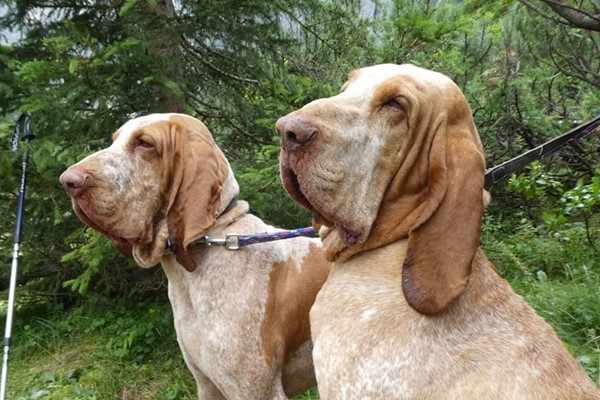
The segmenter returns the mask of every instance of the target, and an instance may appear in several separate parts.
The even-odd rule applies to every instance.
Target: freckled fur
[[[199,217],[182,213],[177,217],[194,219],[186,222],[184,234],[224,237],[228,233],[251,233],[272,232],[276,230],[248,212],[248,203],[241,201],[227,213],[221,214],[238,194],[239,188],[232,171],[224,157],[218,155],[209,133],[199,121],[188,116],[177,114],[154,114],[129,121],[113,134],[113,144],[70,167],[60,179],[65,181],[73,172],[89,174],[88,186],[72,199],[75,208],[80,207],[93,222],[121,248],[133,246],[133,254],[140,267],[150,267],[160,261],[169,280],[168,295],[172,305],[177,339],[186,363],[196,380],[199,397],[203,400],[228,399],[286,399],[300,394],[315,385],[308,314],[317,292],[325,280],[329,270],[318,239],[299,238],[254,245],[233,252],[217,246],[190,245],[186,255],[194,262],[185,268],[164,245],[166,238],[173,235],[166,221],[170,212],[193,208],[209,214],[199,216],[209,220],[212,212],[216,217],[204,232],[197,231]],[[187,151],[193,145],[211,157],[210,167],[215,169],[214,178],[224,180],[213,185],[203,174],[194,181],[195,187],[181,188],[179,193],[171,193],[170,188],[176,174],[171,147],[193,138],[180,147]],[[182,190],[206,190],[218,190],[219,200],[209,205],[172,203],[173,198],[199,202],[198,192],[183,194]],[[182,160],[184,169],[188,164],[195,169],[186,170],[185,180],[195,173],[206,173],[207,159]],[[135,149],[136,136],[142,133],[166,156],[160,157],[152,150]],[[177,157],[195,156],[179,150]],[[186,237],[179,237],[176,246],[181,246]]]
[[[311,352],[306,352],[299,358],[294,357],[299,348],[290,353],[286,353],[285,342],[276,336],[263,336],[280,329],[277,325],[265,329],[267,303],[275,301],[269,292],[271,275],[278,265],[289,263],[302,263],[308,253],[309,247],[320,248],[320,242],[315,239],[297,238],[288,243],[278,242],[261,244],[235,252],[230,252],[218,247],[195,249],[200,265],[191,275],[175,262],[172,256],[166,256],[162,263],[169,280],[169,295],[173,308],[178,340],[189,367],[194,372],[201,394],[202,390],[198,375],[205,377],[216,385],[222,393],[233,399],[267,398],[280,399],[287,398],[282,375],[287,369],[296,370],[296,375],[286,379],[292,383],[288,397],[300,394],[315,384]],[[217,227],[209,231],[208,235],[221,237],[228,233],[255,233],[275,230],[254,216],[246,214],[225,228]],[[304,285],[293,289],[312,304],[315,292],[311,298]],[[302,333],[297,333],[311,349],[309,330],[306,326]],[[247,206],[242,204],[230,213],[239,213]],[[295,304],[293,298],[285,298],[277,301],[290,301],[292,308]],[[296,321],[279,321],[285,326]],[[322,264],[314,267],[329,270]],[[312,268],[304,264],[302,268]]]

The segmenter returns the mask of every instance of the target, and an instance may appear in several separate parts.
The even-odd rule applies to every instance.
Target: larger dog
[[[487,194],[483,189],[485,163],[481,144],[467,101],[458,87],[447,76],[410,65],[385,65],[373,66],[352,72],[339,95],[313,102],[277,121],[276,129],[282,137],[281,168],[282,180],[291,197],[313,212],[314,220],[324,225],[321,231],[327,258],[336,262],[310,313],[316,373],[321,399],[488,399],[501,400],[600,399],[599,391],[550,328],[498,274],[479,248],[481,218]]]
[[[195,243],[203,236],[223,237],[229,233],[271,232],[276,230],[248,212],[248,203],[234,200],[239,189],[229,164],[204,125],[193,117],[177,114],[156,114],[131,120],[114,132],[113,144],[72,166],[62,174],[60,181],[72,199],[74,210],[84,223],[109,237],[124,254],[132,256],[141,267],[150,267],[161,261],[169,282],[168,294],[172,304],[178,341],[186,362],[196,381],[201,399],[282,399],[300,394],[315,385],[308,312],[329,271],[329,264],[324,260],[319,240],[302,238],[256,245],[235,252]],[[174,253],[165,249],[167,238],[174,243]]]

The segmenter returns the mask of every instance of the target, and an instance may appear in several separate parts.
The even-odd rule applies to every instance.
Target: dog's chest
[[[428,330],[428,322],[407,304],[402,292],[401,267],[405,252],[404,243],[391,245],[375,258],[354,258],[333,272],[319,294],[311,312],[311,323],[314,346],[313,354],[319,390],[323,399],[346,399],[353,398],[370,399],[420,398],[430,395],[426,377],[449,375],[441,370],[445,364],[444,354],[433,350],[443,348],[438,341],[446,339],[435,336],[437,332]]]
[[[413,343],[409,329],[404,332],[390,332],[390,320],[396,312],[403,312],[401,302],[393,298],[393,293],[383,294],[386,290],[376,285],[371,286],[351,284],[358,276],[329,280],[320,293],[311,311],[311,323],[314,346],[313,354],[319,390],[324,399],[369,398],[369,394],[373,394],[373,398],[391,398],[390,393],[407,392],[410,388],[410,378],[405,380],[404,375],[409,376],[417,354],[422,353],[424,349],[419,350],[421,343]],[[393,315],[386,310],[385,302],[391,308],[395,308]],[[384,304],[376,301],[381,297],[386,297]]]
[[[169,298],[172,304],[174,320],[178,341],[188,364],[203,371],[205,375],[218,374],[220,370],[226,375],[231,375],[231,371],[246,367],[256,369],[255,365],[244,365],[243,359],[264,360],[260,347],[260,338],[258,334],[263,320],[268,287],[268,268],[264,265],[260,265],[264,272],[252,271],[252,265],[258,263],[247,258],[238,261],[239,254],[216,250],[202,260],[202,269],[189,273],[176,264],[174,269],[165,268],[169,277]]]

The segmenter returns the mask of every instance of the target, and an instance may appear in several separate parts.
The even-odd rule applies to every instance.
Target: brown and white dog
[[[61,175],[60,181],[71,198],[75,212],[84,223],[112,239],[121,252],[134,258],[141,267],[147,268],[161,262],[168,279],[168,294],[172,305],[178,342],[186,362],[196,381],[200,399],[284,399],[300,394],[315,385],[309,322],[309,310],[329,271],[329,265],[324,259],[319,239],[303,238],[260,244],[233,251],[193,243],[204,236],[223,237],[229,233],[271,232],[276,230],[248,212],[248,204],[243,201],[233,202],[240,188],[222,151],[216,146],[208,129],[197,119],[182,114],[155,114],[130,120],[113,134],[113,144],[72,166]],[[175,243],[174,253],[165,249],[167,237]]]
[[[479,248],[481,218],[488,194],[483,189],[485,164],[482,147],[467,101],[459,88],[447,76],[410,65],[385,64],[353,71],[337,96],[314,101],[277,121],[276,128],[282,137],[281,170],[283,183],[292,198],[312,212],[315,220],[324,225],[321,230],[326,256],[335,264],[310,313],[317,380],[321,399],[488,399],[501,400],[600,399],[600,392],[552,330],[500,276]]]

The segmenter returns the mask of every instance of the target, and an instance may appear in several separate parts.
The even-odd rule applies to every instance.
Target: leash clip
[[[207,245],[207,246],[216,245],[224,246],[226,250],[234,251],[240,249],[239,240],[239,234],[235,233],[230,233],[225,236],[225,238],[213,238],[209,236],[205,236],[201,238],[198,242],[199,243]]]
[[[240,246],[239,245],[239,234],[235,233],[229,233],[231,234],[226,234],[225,241],[225,248],[228,250],[232,251],[239,250]]]

